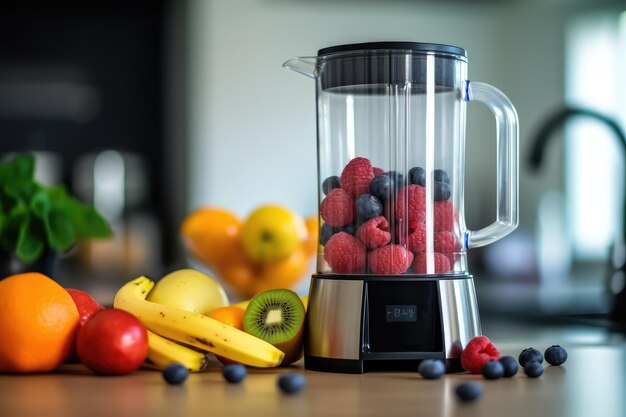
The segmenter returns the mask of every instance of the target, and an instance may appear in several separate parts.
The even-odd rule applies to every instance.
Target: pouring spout
[[[289,60],[282,64],[283,67],[294,71],[307,76],[311,78],[316,78],[318,74],[318,68],[317,61],[315,57],[298,57]]]

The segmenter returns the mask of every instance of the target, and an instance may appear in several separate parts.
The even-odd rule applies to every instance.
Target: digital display
[[[417,314],[417,305],[386,305],[386,322],[417,322],[416,312]]]

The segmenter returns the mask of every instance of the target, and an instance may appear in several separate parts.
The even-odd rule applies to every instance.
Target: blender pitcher
[[[421,359],[434,358],[445,360],[449,371],[460,370],[459,354],[468,341],[481,333],[473,280],[467,269],[466,250],[494,242],[514,230],[518,222],[518,119],[514,107],[504,94],[490,85],[467,80],[467,57],[464,49],[447,45],[407,42],[377,42],[336,46],[322,49],[316,57],[290,59],[283,66],[316,79],[319,205],[320,224],[317,269],[311,281],[305,342],[305,367],[313,370],[360,373],[370,370],[414,369]],[[463,191],[465,139],[465,109],[467,101],[480,101],[491,109],[496,119],[497,189],[497,219],[481,230],[468,230],[464,220]]]

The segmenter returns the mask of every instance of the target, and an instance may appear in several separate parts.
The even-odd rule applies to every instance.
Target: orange
[[[239,235],[241,227],[241,220],[234,214],[224,209],[209,207],[198,209],[187,215],[180,227],[180,231],[187,249],[197,258],[211,268],[215,268],[232,262],[234,257],[240,249],[239,242]]]
[[[309,258],[303,249],[296,249],[289,257],[284,260],[273,263],[264,264],[260,275],[256,276],[252,284],[253,293],[255,294],[268,289],[279,288],[291,288],[302,279],[304,275],[307,271],[309,266]]]
[[[209,317],[219,321],[223,323],[236,328],[243,331],[243,318],[245,311],[241,308],[233,306],[225,306],[214,309],[207,314],[205,314]]]
[[[243,324],[243,318],[245,310],[239,307],[231,306],[223,306],[215,309],[206,314],[209,317],[236,328],[239,330],[244,331]],[[224,365],[238,363],[236,362],[216,354],[216,358]]]
[[[256,277],[259,273],[259,269],[257,265],[251,262],[242,261],[231,265],[226,265],[219,269],[218,273],[223,282],[235,293],[241,297],[250,298],[255,294],[252,285],[256,279]]]
[[[66,290],[50,278],[40,273],[23,273],[8,277],[0,282],[0,363],[0,372],[26,373],[51,371],[60,365],[68,356],[74,341],[74,336],[79,324],[79,314],[72,298]]]
[[[305,219],[305,225],[308,233],[306,238],[303,243],[303,247],[305,251],[308,255],[313,255],[317,253],[318,247],[318,239],[319,221],[317,216],[310,216]]]

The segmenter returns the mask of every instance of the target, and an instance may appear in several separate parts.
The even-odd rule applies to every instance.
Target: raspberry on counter
[[[480,373],[483,365],[490,360],[497,361],[500,357],[500,352],[487,337],[480,335],[482,336],[477,336],[471,339],[466,346],[461,354],[461,363],[462,367],[472,373]]]

